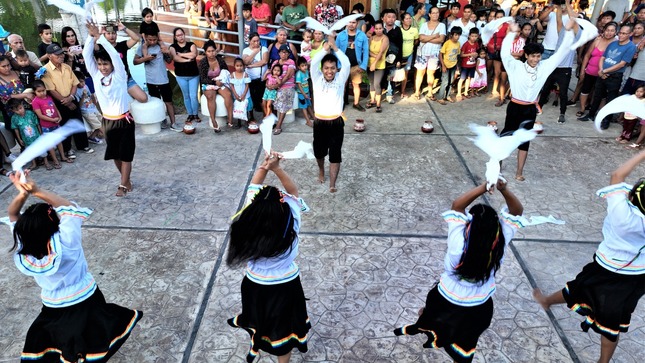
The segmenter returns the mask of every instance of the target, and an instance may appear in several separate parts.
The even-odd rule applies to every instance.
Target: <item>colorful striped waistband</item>
[[[104,115],[106,114],[102,115],[103,119],[111,121],[118,121],[124,119],[129,122],[133,122],[133,118],[130,112],[129,111],[119,116]]]

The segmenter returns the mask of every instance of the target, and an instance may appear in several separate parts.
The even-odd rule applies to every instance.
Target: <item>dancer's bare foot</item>
[[[325,180],[324,172],[319,172],[318,178],[318,182],[321,184],[324,184]]]
[[[337,188],[335,187],[330,187],[330,193],[334,193],[337,192]]]
[[[543,295],[543,294],[539,288],[535,288],[532,293],[534,300],[540,304],[544,310],[548,310],[550,306],[547,301],[547,297]]]

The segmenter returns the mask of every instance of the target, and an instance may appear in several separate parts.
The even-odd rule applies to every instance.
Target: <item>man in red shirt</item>
[[[272,22],[272,13],[270,8],[268,4],[263,3],[262,0],[252,0],[252,16],[258,24],[266,23],[271,24]],[[269,37],[274,38],[276,34],[275,30],[273,28],[258,26],[258,33],[261,37],[261,44],[266,47],[268,44],[268,40],[263,37]]]

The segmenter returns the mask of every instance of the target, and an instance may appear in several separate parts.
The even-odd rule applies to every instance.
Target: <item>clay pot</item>
[[[426,121],[425,121],[421,128],[421,131],[424,133],[431,133],[434,131],[434,127],[432,123],[432,121],[428,120]]]
[[[365,126],[364,121],[363,119],[356,119],[353,127],[354,131],[358,132],[362,132],[365,130]]]

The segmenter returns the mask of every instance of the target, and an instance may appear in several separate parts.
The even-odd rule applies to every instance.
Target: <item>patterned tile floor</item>
[[[308,353],[294,352],[292,362],[449,362],[444,351],[422,349],[423,337],[395,337],[391,332],[396,327],[414,321],[419,307],[441,273],[446,230],[440,215],[458,195],[482,180],[486,158],[469,140],[468,123],[495,120],[502,124],[505,109],[493,107],[494,100],[482,97],[447,106],[407,99],[383,106],[383,114],[349,109],[338,194],[330,194],[327,187],[316,182],[317,169],[314,160],[286,160],[283,167],[293,176],[312,211],[303,217],[299,262],[312,325]],[[104,146],[98,145],[94,154],[79,154],[76,164],[66,164],[58,171],[37,170],[34,175],[41,185],[95,210],[84,228],[84,246],[90,267],[108,301],[143,310],[146,315],[112,362],[243,362],[248,348],[248,334],[229,327],[224,320],[239,313],[242,269],[231,269],[223,263],[230,217],[238,209],[261,152],[260,138],[235,129],[215,134],[202,123],[192,137],[167,131],[154,135],[138,134],[133,176],[134,191],[123,199],[114,198],[118,177],[113,165],[102,160]],[[579,328],[580,317],[560,305],[547,314],[531,300],[531,289],[536,286],[549,291],[563,287],[590,259],[601,237],[600,226],[605,214],[605,205],[593,192],[607,184],[610,172],[633,153],[612,141],[620,128],[615,124],[602,135],[570,116],[566,124],[557,124],[558,109],[548,106],[540,119],[547,130],[533,142],[525,171],[526,181],[508,184],[524,203],[526,216],[550,215],[566,221],[565,225],[543,224],[522,229],[507,250],[505,263],[499,273],[493,322],[480,340],[474,362],[592,362],[598,357],[599,339],[596,333],[583,333]],[[0,253],[0,338],[0,362],[16,362],[28,327],[40,309],[37,284],[17,272],[7,252]],[[633,317],[630,332],[622,336],[614,362],[635,362],[645,349],[645,307],[641,301]],[[282,135],[274,137],[275,150],[289,150],[301,140],[311,142],[311,130],[298,121],[284,126]],[[16,193],[5,178],[0,183],[0,202],[5,208]],[[364,117],[368,129],[362,134],[351,131],[352,119]],[[422,122],[429,119],[435,123],[435,133],[428,135],[419,132]],[[515,174],[514,155],[503,165],[506,176]],[[12,242],[7,227],[3,227],[2,247],[8,250]],[[487,198],[496,209],[503,204],[499,194]],[[274,358],[262,354],[258,362],[275,362]],[[641,166],[630,181],[645,173]]]

